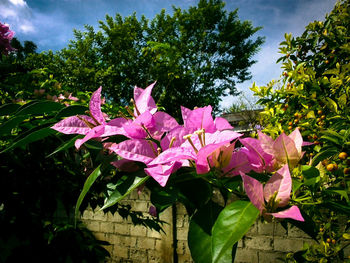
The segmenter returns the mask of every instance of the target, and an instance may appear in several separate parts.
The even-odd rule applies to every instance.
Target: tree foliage
[[[349,62],[350,54],[349,43],[350,5],[349,1],[340,1],[323,21],[315,21],[309,24],[302,35],[294,38],[286,33],[285,40],[281,44],[280,50],[283,55],[279,60],[283,62],[282,81],[269,83],[266,87],[253,86],[252,89],[260,98],[259,102],[266,107],[262,113],[266,130],[272,134],[277,134],[282,130],[288,131],[299,127],[304,137],[313,143],[307,154],[308,160],[307,164],[300,172],[300,178],[294,178],[294,187],[305,196],[306,203],[304,209],[315,222],[318,244],[306,246],[304,250],[295,254],[291,262],[340,262],[344,262],[344,256],[343,249],[349,245],[348,226],[350,211],[349,192],[350,186],[350,161],[348,157],[350,153],[350,71]]]
[[[116,14],[114,18],[108,15],[105,21],[100,21],[100,31],[95,31],[93,27],[86,25],[86,31],[74,31],[75,39],[71,41],[68,47],[60,51],[54,63],[60,64],[60,71],[56,73],[60,82],[72,92],[87,90],[92,91],[102,84],[108,98],[125,105],[132,94],[132,90],[135,85],[143,87],[147,86],[154,81],[158,81],[155,90],[155,99],[171,113],[179,117],[180,113],[176,105],[183,105],[190,108],[209,104],[214,105],[216,112],[219,108],[219,103],[222,97],[229,94],[238,95],[235,85],[250,78],[249,67],[255,62],[252,57],[263,42],[263,37],[252,37],[261,28],[252,26],[251,22],[238,20],[237,10],[230,12],[224,11],[224,3],[220,0],[200,0],[198,5],[185,10],[174,7],[173,14],[169,15],[163,10],[150,21],[143,16],[137,19],[136,14],[126,17]]]

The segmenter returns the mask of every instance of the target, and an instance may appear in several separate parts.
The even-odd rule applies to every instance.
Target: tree
[[[70,45],[57,54],[64,60],[62,84],[72,91],[83,90],[95,90],[100,84],[104,87],[107,97],[125,105],[135,85],[144,87],[156,80],[155,99],[172,114],[179,117],[180,113],[177,105],[182,105],[190,108],[209,104],[213,105],[215,111],[219,110],[219,103],[222,97],[229,94],[238,95],[235,85],[250,78],[248,69],[255,61],[251,59],[263,42],[263,37],[251,38],[261,28],[252,26],[251,22],[247,21],[242,22],[238,19],[237,10],[230,12],[224,11],[224,3],[220,0],[201,0],[197,6],[184,10],[174,7],[172,15],[166,14],[164,9],[149,22],[143,15],[139,20],[135,14],[124,18],[118,14],[113,18],[107,15],[105,21],[100,21],[101,31],[95,32],[91,26],[87,26],[85,32],[75,31],[75,39],[71,41]]]
[[[350,70],[349,63],[350,53],[349,44],[350,2],[344,0],[337,3],[332,11],[326,16],[325,21],[315,21],[309,24],[302,35],[294,38],[290,35],[285,35],[285,40],[281,44],[280,50],[283,55],[280,59],[283,63],[282,79],[279,86],[272,82],[264,87],[253,86],[252,90],[260,97],[259,102],[266,107],[263,113],[265,130],[275,135],[283,130],[287,132],[298,127],[305,138],[314,144],[306,152],[307,162],[299,171],[300,177],[293,177],[293,183],[298,192],[304,197],[305,203],[304,210],[316,225],[309,225],[309,230],[314,229],[318,243],[309,246],[305,246],[303,250],[293,255],[288,262],[344,262],[344,249],[349,245],[348,226],[345,222],[349,222],[350,209],[348,196],[350,192],[350,182],[349,178],[350,170],[350,120]]]

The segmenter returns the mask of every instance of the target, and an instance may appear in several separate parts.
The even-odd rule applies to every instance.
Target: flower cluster
[[[0,22],[0,50],[4,55],[8,55],[8,53],[15,50],[11,45],[10,43],[14,35],[14,32],[10,30],[9,25],[5,24],[4,24]]]
[[[135,87],[133,100],[134,110],[128,109],[130,117],[124,116],[110,120],[101,110],[101,87],[93,93],[89,106],[89,115],[82,115],[69,117],[55,124],[52,128],[66,134],[83,134],[84,138],[76,140],[75,145],[78,150],[87,141],[94,138],[102,141],[109,136],[122,135],[128,138],[120,143],[103,142],[104,148],[118,155],[120,159],[112,163],[120,170],[131,171],[138,169],[137,163],[142,162],[147,167],[143,170],[162,186],[166,185],[170,176],[182,167],[193,167],[198,175],[213,172],[218,176],[241,176],[245,190],[252,203],[257,207],[262,215],[280,218],[289,218],[304,221],[297,206],[293,206],[280,212],[280,208],[288,206],[290,197],[292,180],[289,169],[293,168],[304,155],[300,148],[305,144],[298,128],[288,136],[283,133],[275,140],[259,131],[259,139],[247,138],[242,138],[242,134],[233,131],[233,127],[223,117],[212,118],[212,106],[190,109],[181,106],[183,124],[179,124],[173,117],[166,113],[158,110],[155,102],[151,95],[155,82],[145,89]],[[273,174],[265,186],[247,174],[252,171],[259,173]],[[235,147],[238,142],[241,147]]]

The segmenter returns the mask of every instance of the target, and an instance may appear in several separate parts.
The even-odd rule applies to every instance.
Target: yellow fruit
[[[347,159],[348,156],[346,152],[341,152],[338,157],[339,157],[339,159],[343,160]]]
[[[343,172],[345,173],[343,174],[350,174],[350,168],[344,168]]]
[[[327,170],[329,171],[333,171],[335,169],[334,164],[328,164],[326,167]]]

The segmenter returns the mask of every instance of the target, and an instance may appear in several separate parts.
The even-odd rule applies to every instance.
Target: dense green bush
[[[342,1],[337,3],[332,12],[326,16],[325,21],[316,21],[309,24],[303,34],[299,37],[294,38],[290,35],[285,35],[285,41],[281,43],[280,52],[284,55],[278,60],[283,62],[282,80],[273,82],[264,87],[253,86],[252,90],[260,97],[259,103],[265,106],[262,116],[266,131],[275,135],[282,131],[288,131],[299,127],[305,139],[314,143],[307,151],[304,161],[311,173],[300,170],[299,177],[294,178],[294,188],[305,196],[301,203],[304,209],[315,223],[317,245],[307,245],[303,251],[293,256],[299,262],[343,262],[343,249],[349,245],[349,226],[350,204],[349,200],[350,178],[350,160],[348,156],[350,152],[350,50],[349,45],[350,27],[350,1]]]

